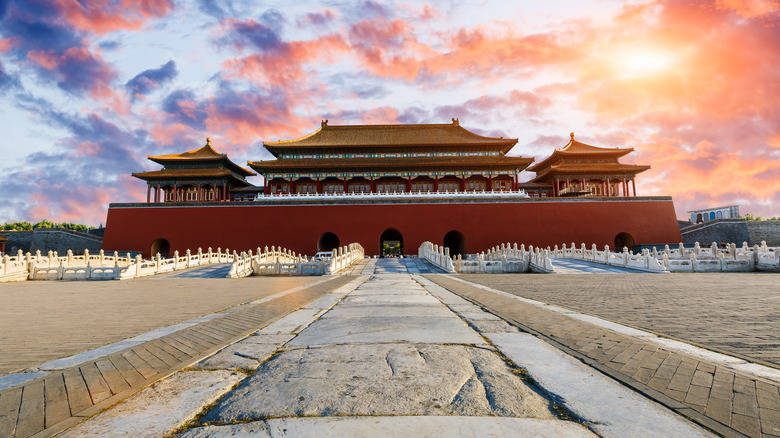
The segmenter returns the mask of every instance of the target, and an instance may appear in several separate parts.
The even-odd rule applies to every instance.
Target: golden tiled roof
[[[473,169],[496,168],[522,170],[533,162],[533,158],[497,156],[483,156],[481,157],[425,157],[403,158],[376,158],[354,159],[286,159],[250,162],[249,166],[262,174],[284,171],[304,171],[309,170],[348,171],[361,170],[370,171],[381,169],[424,169],[428,170],[443,169]]]
[[[328,125],[327,120],[323,121],[320,129],[308,135],[298,139],[262,143],[275,156],[283,152],[296,149],[355,148],[388,148],[409,147],[422,148],[438,146],[452,146],[456,148],[467,146],[479,146],[507,152],[517,143],[517,139],[508,139],[480,136],[461,127],[457,119],[453,119],[452,124],[402,124],[380,125],[350,125],[334,126]]]
[[[245,176],[253,176],[256,174],[245,168],[234,163],[228,158],[227,154],[222,154],[216,151],[211,145],[211,138],[207,138],[204,146],[195,150],[177,154],[162,155],[154,156],[148,156],[148,159],[163,165],[170,162],[195,161],[222,161],[236,172]]]
[[[602,175],[629,174],[635,175],[651,168],[649,165],[636,165],[613,162],[611,163],[570,163],[556,164],[551,166],[543,172],[537,174],[537,176],[530,181],[535,182],[550,181],[555,175],[567,175],[576,174],[597,176]]]
[[[570,141],[567,145],[560,149],[556,149],[551,155],[538,163],[528,168],[527,170],[537,172],[541,171],[559,159],[565,157],[575,155],[588,157],[589,156],[602,158],[607,156],[617,158],[624,156],[633,151],[633,148],[604,148],[593,146],[579,142],[574,139],[574,133],[570,133]]]
[[[234,175],[229,169],[223,168],[207,168],[205,169],[162,169],[162,170],[133,173],[131,175],[137,178],[148,181],[152,180],[169,179],[179,179],[212,178],[224,177],[229,178],[243,185],[250,185],[247,181]],[[256,173],[251,172],[253,176]]]

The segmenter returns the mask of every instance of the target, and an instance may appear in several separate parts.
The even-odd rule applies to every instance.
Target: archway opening
[[[326,232],[321,235],[317,243],[317,247],[318,251],[332,251],[340,246],[340,241],[337,235],[331,232]]]
[[[151,257],[155,257],[157,253],[161,253],[160,254],[162,258],[170,258],[170,245],[167,240],[162,238],[158,238],[152,242],[151,249]]]
[[[629,234],[625,232],[620,232],[622,233],[617,234],[614,240],[615,247],[615,251],[622,252],[624,247],[628,247],[630,251],[635,243],[633,237]]]
[[[456,256],[465,254],[465,239],[464,235],[460,232],[456,230],[452,230],[445,234],[443,241],[443,247],[449,248],[450,256],[454,258]]]
[[[389,228],[381,234],[379,239],[380,257],[386,257],[399,256],[404,254],[403,249],[403,236],[397,229]]]

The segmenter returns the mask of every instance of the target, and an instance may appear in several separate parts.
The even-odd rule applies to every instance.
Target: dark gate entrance
[[[633,237],[629,234],[625,232],[621,232],[616,236],[614,240],[615,246],[614,251],[618,252],[622,252],[624,247],[628,247],[630,251],[635,243]]]
[[[456,256],[465,254],[465,239],[464,235],[460,232],[456,230],[452,230],[445,234],[443,241],[443,246],[449,249],[451,258]]]
[[[397,229],[389,228],[381,234],[379,241],[380,257],[396,256],[403,255],[403,238],[401,233]]]
[[[161,258],[169,258],[170,248],[170,244],[166,239],[158,238],[152,243],[151,248],[151,258],[155,257],[157,253],[160,253]]]

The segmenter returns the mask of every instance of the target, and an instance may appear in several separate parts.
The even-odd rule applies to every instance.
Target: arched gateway
[[[162,258],[168,258],[170,251],[170,244],[167,240],[162,238],[158,238],[152,242],[151,249],[151,257],[155,257],[158,252]]]
[[[331,251],[336,248],[340,247],[340,241],[337,235],[331,232],[326,232],[321,235],[318,241],[317,246],[318,251]]]
[[[403,255],[403,235],[396,229],[392,228],[388,228],[381,234],[379,239],[380,257],[384,257],[392,255]]]
[[[460,231],[452,230],[445,234],[443,241],[443,246],[449,249],[451,257],[455,257],[458,255],[462,255],[466,253],[465,244],[465,236]]]
[[[631,249],[635,244],[633,236],[625,232],[620,232],[622,233],[617,234],[614,240],[615,247],[614,251],[622,252],[624,247]]]

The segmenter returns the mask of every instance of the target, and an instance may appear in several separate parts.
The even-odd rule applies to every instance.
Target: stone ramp
[[[219,264],[214,264],[190,268],[152,276],[142,277],[136,280],[180,279],[191,278],[203,279],[204,278],[226,278],[229,273],[231,265],[230,263],[223,263]]]
[[[555,269],[555,274],[618,274],[639,273],[643,273],[645,272],[626,268],[602,264],[581,260],[559,258],[551,260]]]
[[[391,274],[411,274],[444,273],[446,272],[429,263],[427,260],[415,257],[406,257],[402,258],[369,258],[357,263],[342,273],[354,275]]]
[[[0,436],[9,437],[50,436],[104,409],[155,382],[246,336],[261,327],[351,281],[355,277],[343,276],[303,287],[282,296],[255,304],[247,304],[228,314],[105,356],[91,359],[76,365],[56,370],[44,376],[0,392]]]
[[[656,342],[650,342],[651,334],[562,309],[548,309],[546,305],[448,276],[428,276],[427,278],[529,332],[545,339],[562,350],[652,399],[714,431],[727,436],[744,436],[773,438],[780,435],[780,371],[766,368],[768,378],[732,369],[731,364],[744,361],[715,353],[700,352],[694,347],[680,343],[683,349],[674,350]]]

